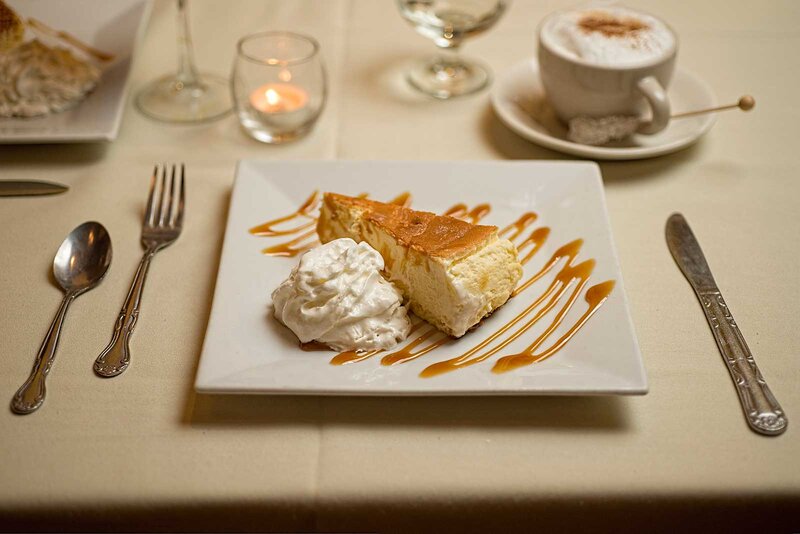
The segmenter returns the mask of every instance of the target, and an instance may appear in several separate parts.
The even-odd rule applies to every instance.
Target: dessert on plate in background
[[[67,110],[79,104],[97,85],[103,73],[99,63],[113,59],[109,55],[95,50],[68,34],[55,30],[35,19],[26,20],[5,3],[0,0],[0,118],[20,117],[25,118],[42,116]],[[26,32],[32,29],[33,36],[26,40]],[[47,43],[54,40],[53,46]]]

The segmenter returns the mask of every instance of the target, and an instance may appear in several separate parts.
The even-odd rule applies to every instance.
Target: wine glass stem
[[[439,46],[436,62],[436,69],[448,74],[450,76],[454,75],[454,69],[458,70],[463,64],[460,53],[460,42],[458,43],[452,43],[448,46]]]
[[[179,64],[177,79],[184,86],[191,86],[198,85],[198,74],[195,66],[188,14],[187,0],[178,0],[178,19],[177,23],[178,31],[178,42]]]

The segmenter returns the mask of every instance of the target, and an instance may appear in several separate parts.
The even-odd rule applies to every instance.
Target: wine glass
[[[161,121],[179,123],[191,123],[215,120],[224,116],[231,111],[232,107],[228,80],[219,76],[198,72],[195,65],[188,18],[187,0],[177,0],[178,8],[177,24],[179,63],[178,72],[161,77],[146,85],[136,96],[136,105],[141,112],[150,117]]]
[[[440,53],[435,57],[416,63],[407,74],[407,78],[411,85],[421,92],[442,99],[474,93],[489,85],[491,78],[488,68],[473,60],[466,60],[458,54],[459,47],[465,38],[477,35],[489,29],[500,18],[507,6],[506,0],[397,0],[401,14],[421,34],[433,40],[440,49]]]

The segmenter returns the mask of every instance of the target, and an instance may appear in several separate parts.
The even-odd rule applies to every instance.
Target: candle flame
[[[273,106],[279,103],[280,97],[278,93],[274,89],[270,88],[265,91],[265,97],[268,104]]]

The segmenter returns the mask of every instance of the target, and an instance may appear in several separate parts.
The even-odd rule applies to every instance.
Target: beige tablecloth
[[[269,147],[244,137],[234,117],[202,126],[171,126],[149,121],[128,104],[118,140],[106,145],[0,146],[0,179],[48,179],[69,184],[69,194],[35,199],[0,199],[0,399],[8,400],[26,376],[61,295],[47,278],[52,256],[67,231],[86,219],[104,222],[114,239],[114,263],[105,282],[72,305],[43,410],[23,418],[0,409],[0,528],[193,529],[479,531],[501,530],[636,531],[674,528],[800,530],[800,433],[792,425],[782,438],[765,438],[748,431],[731,382],[694,296],[670,257],[662,237],[665,220],[672,211],[683,211],[699,235],[718,280],[767,380],[793,422],[800,420],[800,286],[796,281],[800,256],[798,159],[800,3],[791,0],[763,2],[630,0],[637,7],[660,14],[681,33],[680,66],[703,76],[724,103],[750,92],[759,100],[754,113],[725,113],[701,143],[676,154],[646,161],[602,164],[612,224],[651,389],[647,396],[632,398],[292,398],[196,395],[192,388],[213,291],[234,168],[238,159],[558,159],[566,157],[531,144],[509,132],[491,113],[487,92],[446,103],[417,97],[403,84],[402,64],[434,48],[400,19],[393,2],[372,0],[195,2],[191,5],[197,56],[203,70],[228,73],[237,37],[261,29],[290,29],[314,34],[321,42],[330,77],[331,99],[313,135],[293,145]],[[106,343],[141,252],[138,241],[141,212],[152,163],[185,160],[189,171],[188,222],[181,240],[155,258],[133,344],[134,366],[120,378],[104,381],[93,376],[90,363]],[[487,61],[498,74],[534,52],[535,25],[546,13],[570,2],[516,0],[496,28],[466,45],[466,51]],[[157,1],[131,77],[133,88],[174,67],[174,1]]]

